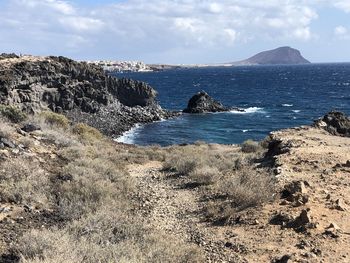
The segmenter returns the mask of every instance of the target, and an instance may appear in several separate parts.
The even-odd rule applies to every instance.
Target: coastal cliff
[[[90,123],[105,133],[120,131],[136,122],[147,121],[171,115],[159,107],[155,100],[156,92],[144,83],[107,77],[99,68],[58,57],[22,57],[8,55],[0,57],[0,229],[0,262],[8,263],[29,262],[191,262],[272,262],[348,262],[350,257],[350,190],[350,118],[341,112],[330,112],[312,125],[272,132],[263,142],[249,140],[239,145],[224,145],[200,142],[190,145],[155,146],[143,147],[118,143],[103,135],[100,131],[78,121]],[[190,103],[190,108],[207,110],[223,106],[203,93]],[[23,112],[34,113],[30,118]],[[65,114],[68,118],[53,111]]]
[[[13,54],[2,54],[0,58],[0,104],[11,105],[29,113],[35,113],[45,110],[51,110],[55,112],[62,113],[76,121],[85,122],[99,129],[106,134],[116,136],[129,129],[136,123],[147,123],[169,117],[173,114],[162,109],[156,101],[157,92],[151,87],[145,83],[128,79],[120,79],[107,75],[101,67],[83,62],[79,62],[63,57],[43,57],[25,56],[19,57]]]

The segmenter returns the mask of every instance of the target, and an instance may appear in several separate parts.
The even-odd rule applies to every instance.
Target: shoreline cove
[[[143,126],[145,124],[137,123],[130,129],[126,131],[121,135],[113,140],[116,142],[121,143],[133,145],[135,144],[134,141],[135,132]]]

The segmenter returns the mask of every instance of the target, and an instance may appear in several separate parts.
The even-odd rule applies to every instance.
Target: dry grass
[[[201,187],[201,193],[206,197],[205,200],[212,200],[207,206],[207,213],[208,217],[215,220],[224,218],[228,218],[236,212],[249,207],[254,207],[270,200],[274,193],[274,181],[267,169],[256,167],[255,160],[261,158],[264,153],[263,148],[256,142],[248,141],[240,147],[232,147],[216,145],[217,144],[207,145],[202,143],[186,146],[175,146],[169,147],[166,159],[163,166],[164,170],[174,172],[181,176],[185,176],[189,181],[190,185],[197,185]]]
[[[140,164],[153,160],[164,162],[164,169],[180,175],[199,186],[202,194],[212,200],[213,206],[208,205],[208,216],[213,219],[230,217],[236,211],[247,207],[256,206],[269,199],[273,190],[273,182],[264,170],[247,169],[253,165],[254,159],[262,155],[260,148],[252,153],[244,153],[240,147],[223,146],[198,142],[194,145],[163,148],[157,146],[149,147],[138,147],[121,145],[111,142],[94,129],[82,124],[71,126],[64,117],[57,114],[45,114],[31,119],[42,128],[25,137],[19,134],[14,136],[16,145],[25,141],[25,150],[35,154],[28,157],[20,154],[12,159],[0,160],[0,197],[3,202],[12,202],[44,208],[55,212],[62,221],[59,228],[52,227],[40,230],[30,229],[20,237],[14,247],[23,262],[204,262],[201,251],[164,232],[147,228],[148,220],[138,213],[138,203],[134,198],[139,190],[126,170],[126,166],[135,163]],[[11,136],[16,131],[12,124],[4,123],[0,131],[7,136]],[[58,157],[53,160],[49,157],[53,154]]]
[[[39,117],[44,120],[44,122],[50,125],[59,127],[65,129],[66,129],[69,127],[70,121],[63,115],[59,114],[49,111],[44,111],[40,113]]]
[[[25,143],[25,151],[32,153],[28,156],[19,154],[11,159],[0,161],[0,197],[2,202],[15,202],[53,211],[59,220],[60,228],[30,229],[23,234],[12,248],[21,259],[21,262],[183,262],[204,262],[203,258],[198,250],[190,245],[181,242],[174,237],[161,231],[156,231],[147,227],[148,221],[138,214],[138,204],[133,198],[137,190],[125,167],[131,163],[142,163],[152,160],[164,160],[166,153],[157,146],[150,148],[128,147],[115,144],[103,137],[92,128],[82,125],[70,127],[56,121],[64,119],[54,114],[54,121],[48,121],[48,116],[36,116],[31,121],[41,126],[41,131],[36,131],[26,136],[14,135],[16,144]],[[3,124],[1,129],[10,137],[16,130],[9,124]],[[51,160],[51,154],[58,156]]]
[[[15,130],[11,125],[7,123],[2,119],[0,117],[0,138],[5,138],[7,139],[11,137],[15,131]]]
[[[246,140],[246,141],[242,143],[241,148],[242,152],[247,153],[254,153],[258,152],[262,150],[262,148],[258,142],[251,140]]]
[[[184,262],[203,262],[203,259],[195,248],[180,243],[175,239],[170,236],[154,232],[154,230],[147,228],[142,224],[142,219],[135,217],[128,217],[128,212],[118,207],[109,207],[103,207],[94,214],[90,214],[83,219],[73,222],[63,230],[56,229],[39,231],[35,230],[29,232],[20,239],[16,248],[20,254],[24,262],[89,262],[93,263],[98,262]]]
[[[19,204],[23,204],[35,206],[43,206],[47,207],[51,204],[50,187],[50,182],[48,177],[44,170],[42,169],[37,161],[30,158],[21,157],[14,159],[9,159],[1,162],[0,171],[0,197],[2,202],[13,202]]]
[[[92,127],[82,123],[77,123],[79,124],[74,125],[72,130],[74,134],[76,134],[80,136],[83,140],[91,141],[96,140],[101,140],[103,137],[103,135],[96,129]]]

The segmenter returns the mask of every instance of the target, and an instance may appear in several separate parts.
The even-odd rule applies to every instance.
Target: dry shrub
[[[167,156],[163,168],[186,176],[190,182],[200,186],[209,186],[203,187],[201,193],[208,199],[213,200],[212,205],[208,202],[207,211],[208,217],[215,219],[228,217],[238,211],[250,207],[257,206],[269,200],[272,196],[274,192],[274,181],[267,171],[263,168],[259,169],[254,164],[255,160],[263,154],[262,148],[255,142],[249,141],[243,144],[248,148],[242,148],[238,147],[213,144],[208,145],[200,143],[195,145],[181,146],[174,146],[167,148]]]
[[[192,181],[200,185],[209,185],[214,184],[218,180],[221,175],[221,172],[215,167],[211,167],[206,165],[206,166],[201,167],[197,167],[194,171],[192,171],[189,175]]]
[[[0,138],[5,138],[7,139],[11,137],[11,136],[15,131],[15,129],[10,125],[2,119],[0,117]]]
[[[23,148],[28,149],[33,147],[34,146],[34,142],[31,138],[27,137],[21,137],[19,140],[19,144],[22,145]]]
[[[0,163],[0,196],[2,201],[9,202],[14,202],[19,204],[36,205],[48,205],[50,202],[50,182],[48,176],[45,172],[35,160],[29,159],[23,157],[19,157],[14,159],[8,159]]]
[[[72,162],[77,159],[87,157],[88,153],[86,147],[85,147],[81,144],[74,144],[72,146],[60,149],[57,153],[63,159],[67,161]]]
[[[206,205],[206,216],[212,220],[221,220],[223,219],[228,220],[233,217],[237,216],[237,212],[238,212],[251,207],[256,207],[273,199],[273,196],[275,192],[275,183],[273,177],[264,170],[257,170],[251,167],[245,167],[242,169],[234,172],[223,177],[213,188],[214,195],[221,198],[213,199]]]
[[[66,178],[70,179],[61,183],[57,191],[57,194],[59,202],[59,210],[63,217],[71,219],[72,218],[78,218],[84,215],[84,214],[96,211],[100,205],[109,201],[114,198],[126,198],[126,193],[133,188],[125,170],[123,170],[115,164],[102,158],[92,159],[87,157],[74,160],[63,168],[61,178]]]
[[[24,112],[17,108],[12,106],[6,105],[0,105],[0,115],[4,117],[10,121],[14,123],[19,123],[27,119],[27,115]]]
[[[67,136],[67,132],[64,130],[58,127],[54,128],[48,128],[50,129],[45,128],[42,130],[42,134],[46,142],[54,144],[59,147],[69,147],[74,146],[79,144],[78,140],[73,136]]]
[[[59,127],[65,129],[67,129],[68,128],[70,123],[68,119],[63,115],[50,111],[44,111],[39,114],[39,118],[41,118],[45,121],[44,122],[50,125]]]
[[[211,145],[203,144],[198,145],[180,146],[173,146],[168,148],[168,152],[163,166],[164,170],[168,170],[176,172],[183,175],[188,175],[193,172],[197,169],[200,169],[203,173],[203,167],[211,167],[217,169],[221,173],[229,171],[235,168],[235,160],[242,156],[238,148],[229,148],[226,146]]]
[[[232,202],[232,206],[238,209],[243,209],[245,208],[259,205],[271,199],[274,192],[273,179],[270,175],[263,171],[257,171],[256,169],[248,168],[247,167],[235,173],[219,183],[219,191],[224,195]]]
[[[142,219],[135,216],[129,217],[129,212],[124,210],[116,204],[116,206],[101,207],[96,213],[88,215],[84,218],[74,221],[63,229],[45,230],[40,231],[34,230],[25,234],[17,243],[16,248],[20,254],[24,262],[86,262],[88,263],[103,262],[201,262],[204,260],[199,251],[193,247],[180,242],[175,238],[170,235],[166,235],[160,231],[156,231],[144,225]]]
[[[74,134],[78,134],[77,135],[84,140],[89,141],[101,140],[103,137],[103,135],[96,129],[86,124],[82,123],[77,123],[79,124],[74,125],[72,130]]]
[[[246,141],[242,143],[241,148],[242,152],[247,153],[255,153],[261,151],[262,149],[261,145],[257,142],[252,140],[246,140]]]

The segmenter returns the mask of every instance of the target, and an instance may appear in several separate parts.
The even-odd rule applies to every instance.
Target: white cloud
[[[18,2],[24,7],[33,8],[31,9],[38,8],[46,8],[50,10],[57,11],[61,13],[66,15],[70,15],[75,13],[75,9],[72,5],[65,1],[53,0],[14,0]]]
[[[334,1],[334,6],[344,11],[345,12],[350,13],[350,1],[348,0],[338,0]]]
[[[16,45],[26,47],[31,46],[32,50],[45,51],[49,48],[54,51],[75,54],[71,48],[81,46],[81,53],[93,53],[97,56],[108,53],[113,55],[130,54],[137,56],[141,54],[168,54],[170,50],[185,51],[187,55],[190,51],[207,53],[214,49],[224,51],[236,46],[255,42],[268,43],[303,43],[307,41],[315,40],[318,33],[313,25],[319,19],[318,10],[322,7],[335,7],[346,12],[350,12],[350,0],[267,0],[263,1],[257,0],[163,0],[133,0],[115,1],[114,4],[84,5],[82,1],[78,4],[72,0],[1,0],[0,19],[0,32],[6,32],[9,38],[23,39]],[[348,33],[342,34],[340,27],[333,32],[339,37]],[[0,48],[12,48],[0,42]]]
[[[219,13],[221,12],[223,8],[222,5],[218,4],[220,3],[215,2],[214,3],[210,3],[209,6],[209,11],[213,13]]]
[[[343,26],[337,26],[334,31],[335,35],[340,36],[344,35],[348,33],[347,29]]]
[[[306,41],[310,39],[311,39],[312,35],[309,27],[304,27],[306,28],[298,28],[293,31],[293,34],[296,38]]]
[[[230,44],[228,45],[235,43],[236,40],[238,36],[238,33],[233,29],[228,28],[224,29],[224,32],[227,39],[227,44]]]
[[[91,31],[89,32],[100,30],[104,25],[105,24],[101,21],[102,20],[85,17],[74,16],[71,16],[67,17],[62,17],[57,20],[64,26],[72,29],[78,31]]]
[[[342,26],[337,26],[334,30],[334,35],[339,39],[350,39],[350,32],[346,27]]]

